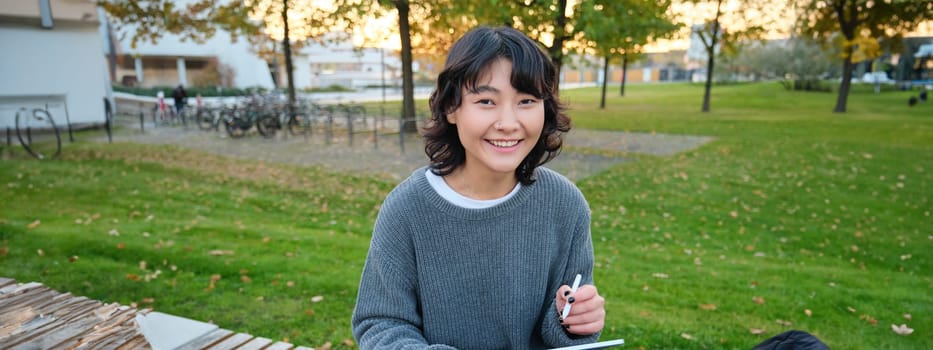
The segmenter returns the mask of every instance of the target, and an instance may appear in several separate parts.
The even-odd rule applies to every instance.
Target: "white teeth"
[[[511,147],[517,144],[520,141],[516,140],[506,141],[490,140],[489,142],[495,146],[498,147]]]

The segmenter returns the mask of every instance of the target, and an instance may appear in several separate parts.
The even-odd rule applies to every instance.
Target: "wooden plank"
[[[44,324],[26,333],[14,334],[10,337],[4,339],[0,339],[0,349],[8,349],[22,344],[47,344],[43,339],[50,334],[56,334],[63,335],[60,332],[62,327],[72,331],[77,327],[81,327],[86,326],[87,313],[88,314],[101,305],[97,300],[85,299],[69,307],[58,310],[60,317],[56,317],[50,322]],[[50,338],[49,342],[58,338]],[[40,348],[48,348],[48,346],[40,346]],[[33,349],[36,347],[32,346],[27,348]],[[56,343],[60,340],[51,343]]]
[[[313,348],[303,347],[305,346],[300,346],[294,349],[295,350],[314,350]]]
[[[258,350],[262,349],[272,343],[271,339],[259,337],[256,337],[237,348],[237,350]]]
[[[59,292],[43,287],[35,288],[23,288],[12,293],[4,295],[4,298],[0,299],[0,312],[5,312],[20,305],[29,305],[30,299],[48,297],[50,298]]]
[[[218,328],[181,346],[178,350],[193,350],[207,348],[221,341],[234,334],[232,331]]]
[[[135,310],[130,308],[122,308],[117,304],[110,304],[98,309],[94,313],[101,321],[97,323],[85,332],[77,334],[70,338],[64,340],[60,343],[55,345],[56,348],[83,349],[110,348],[115,348],[124,342],[140,333],[135,323]],[[115,341],[121,341],[109,347],[109,344]]]
[[[253,338],[252,336],[247,334],[241,333],[237,333],[226,338],[222,341],[204,348],[204,349],[221,350],[227,350],[234,349],[240,346],[248,341]]]
[[[9,285],[13,285],[17,282],[13,279],[2,277],[0,277],[0,290],[5,287]]]
[[[293,345],[289,343],[280,342],[276,342],[271,345],[270,346],[265,348],[264,350],[290,350],[294,348],[294,345]]]
[[[151,350],[151,347],[149,343],[142,334],[138,334],[137,336],[131,339],[125,343],[116,348],[116,350]]]

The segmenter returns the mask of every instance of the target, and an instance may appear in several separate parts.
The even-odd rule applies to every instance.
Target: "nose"
[[[520,124],[518,120],[516,108],[515,106],[507,106],[502,108],[500,113],[498,119],[494,125],[497,130],[504,132],[510,132],[514,131],[518,129]]]

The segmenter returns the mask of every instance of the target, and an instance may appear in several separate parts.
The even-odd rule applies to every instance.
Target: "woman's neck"
[[[445,182],[456,192],[466,197],[479,200],[488,200],[500,198],[508,194],[515,188],[517,181],[514,173],[501,173],[470,171],[462,166],[444,177]]]

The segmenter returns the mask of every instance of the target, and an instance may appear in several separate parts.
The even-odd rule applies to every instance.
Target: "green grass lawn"
[[[835,349],[933,349],[933,259],[933,204],[933,102],[907,107],[908,92],[873,93],[859,86],[850,97],[848,114],[831,114],[836,94],[788,92],[775,83],[714,86],[711,113],[699,113],[703,86],[680,84],[629,85],[623,98],[611,87],[607,109],[598,109],[598,88],[563,91],[577,128],[715,136],[717,140],[698,149],[669,157],[630,155],[637,159],[578,182],[592,207],[597,286],[607,301],[607,323],[603,339],[626,338],[626,349],[748,349],[768,337],[792,328],[811,332]],[[62,291],[217,323],[220,327],[308,346],[352,347],[349,322],[373,221],[383,197],[395,184],[380,179],[308,168],[227,159],[173,147],[79,143],[66,145],[62,160],[39,162],[27,158],[22,150],[5,151],[0,167],[0,276],[43,283]],[[903,337],[892,331],[891,324],[907,324],[915,333]]]

